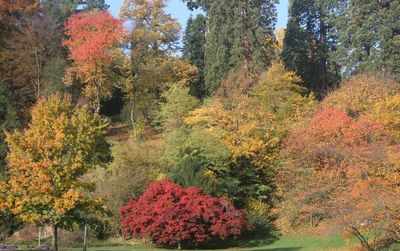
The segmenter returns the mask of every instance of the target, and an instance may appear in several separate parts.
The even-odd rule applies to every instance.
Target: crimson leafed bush
[[[121,208],[121,228],[125,237],[150,238],[158,244],[170,246],[183,244],[188,245],[198,245],[210,240],[219,239],[223,240],[231,237],[240,235],[244,230],[252,228],[243,211],[237,209],[229,202],[222,198],[216,198],[204,194],[202,190],[197,188],[184,188],[167,180],[160,182],[154,182],[150,183],[148,189],[137,201],[132,198],[130,202],[125,206]]]

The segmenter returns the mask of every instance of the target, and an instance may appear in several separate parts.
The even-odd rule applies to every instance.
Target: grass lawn
[[[315,236],[302,236],[284,237],[274,243],[270,243],[266,241],[253,241],[246,243],[243,247],[230,249],[230,250],[251,251],[273,250],[278,251],[282,251],[286,250],[290,251],[301,250],[346,250],[346,246],[345,243],[340,235],[338,235],[328,238],[319,237]],[[143,246],[132,246],[130,247],[116,247],[88,248],[88,251],[130,251],[163,250],[168,250],[166,249],[158,249],[153,247]],[[79,251],[83,248],[74,248],[72,249],[65,249],[61,251]],[[351,243],[356,245],[356,242]]]

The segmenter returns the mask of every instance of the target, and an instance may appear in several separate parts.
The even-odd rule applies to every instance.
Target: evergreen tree
[[[207,10],[210,4],[211,0],[181,0],[185,3],[186,3],[189,9],[192,10],[196,9],[201,8],[204,10]]]
[[[83,5],[83,9],[88,11],[96,9],[103,10],[107,10],[109,7],[110,6],[105,3],[105,0],[81,0],[80,3],[81,4]]]
[[[78,0],[43,0],[41,4],[44,12],[46,16],[51,16],[52,19],[59,24],[63,24],[68,18],[70,16],[75,12],[78,6]]]
[[[109,7],[104,0],[42,0],[41,3],[42,8],[45,14],[49,16],[53,19],[59,24],[61,25],[73,14],[79,9],[86,11],[97,9],[102,10],[107,10]]]
[[[191,93],[199,98],[204,97],[205,93],[204,80],[205,54],[205,47],[206,39],[205,35],[206,21],[205,16],[199,13],[194,20],[191,16],[188,20],[183,40],[184,47],[183,48],[183,58],[187,59],[190,63],[198,68],[199,72],[199,79],[195,85],[191,87]]]
[[[330,34],[330,19],[333,12],[333,6],[330,0],[293,0],[290,2],[289,15],[290,15],[284,40],[282,55],[283,60],[287,68],[294,71],[302,78],[304,86],[315,92],[319,97],[323,96],[326,91],[337,84],[339,76],[337,64],[330,57],[331,52],[335,50],[336,38]]]
[[[339,12],[335,21],[339,32],[339,39],[340,47],[335,55],[338,61],[342,64],[343,70],[346,75],[370,69],[389,72],[396,75],[400,80],[400,44],[399,40],[400,36],[400,5],[399,1],[391,0],[380,1],[368,0],[348,0],[346,1],[340,1]]]
[[[242,66],[246,68],[265,69],[270,63],[274,53],[273,47],[274,47],[273,31],[276,20],[276,0],[247,0],[245,1],[235,0],[227,2],[222,0],[217,0],[210,2],[207,11],[208,18],[207,29],[207,40],[205,54],[206,61],[205,68],[205,82],[208,93],[211,94],[218,88],[222,79],[226,77],[231,70]]]

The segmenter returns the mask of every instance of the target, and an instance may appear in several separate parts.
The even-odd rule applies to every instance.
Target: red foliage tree
[[[73,83],[71,75],[75,75],[78,79],[82,81],[85,86],[84,90],[87,97],[94,99],[95,103],[94,107],[98,113],[100,106],[100,97],[110,95],[112,87],[108,78],[107,73],[113,60],[112,51],[113,47],[121,41],[125,33],[122,20],[115,18],[108,12],[93,11],[91,12],[82,12],[71,16],[65,23],[65,34],[69,37],[63,41],[63,45],[68,47],[70,51],[70,56],[73,61],[73,65],[69,69],[67,73],[66,80],[67,84],[71,85]]]
[[[121,208],[121,228],[125,237],[134,237],[138,238],[151,237],[157,244],[168,245],[177,245],[179,249],[182,243],[190,245],[197,245],[215,238],[223,240],[230,237],[239,235],[246,229],[252,229],[251,225],[247,220],[243,211],[235,209],[233,205],[224,199],[220,198],[215,198],[204,194],[202,190],[197,188],[183,188],[169,181],[163,181],[150,183],[148,189],[137,201],[132,198],[130,202],[125,206]]]

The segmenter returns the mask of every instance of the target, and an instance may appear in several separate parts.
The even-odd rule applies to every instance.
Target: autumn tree
[[[0,22],[0,31],[4,34],[9,34],[10,30],[17,24],[13,21],[17,20],[19,16],[29,13],[36,12],[40,7],[40,3],[35,0],[18,0],[14,1],[2,0],[0,2],[0,14],[2,18]]]
[[[335,108],[346,111],[350,115],[356,117],[364,113],[370,113],[377,102],[391,97],[400,92],[400,84],[390,77],[378,74],[362,73],[364,74],[358,74],[341,83],[341,87],[329,93],[321,103],[322,108]]]
[[[309,223],[313,227],[327,223],[326,225],[350,232],[367,250],[373,250],[376,244],[371,236],[395,238],[399,219],[394,216],[398,213],[399,203],[395,198],[399,196],[399,187],[398,164],[393,158],[393,151],[398,151],[398,146],[388,134],[383,125],[366,116],[354,119],[341,110],[326,108],[314,115],[308,123],[300,127],[293,128],[283,147],[283,153],[286,160],[281,171],[281,190],[284,198],[282,206],[281,216],[290,222],[293,227]]]
[[[223,146],[227,148],[229,161],[222,165],[216,170],[211,169],[219,186],[219,191],[222,191],[236,203],[235,205],[247,209],[250,214],[254,213],[257,222],[261,218],[268,219],[270,210],[274,206],[275,196],[275,178],[276,168],[280,160],[279,152],[281,144],[291,125],[310,113],[315,105],[314,96],[308,96],[303,88],[298,85],[300,78],[292,72],[287,72],[281,64],[273,64],[269,70],[256,80],[244,70],[232,74],[223,82],[214,99],[189,114],[185,121],[196,130],[200,130],[219,139]],[[251,205],[264,205],[262,212],[257,210]]]
[[[65,79],[67,85],[75,85],[74,76],[82,83],[84,95],[91,100],[91,106],[97,114],[100,110],[100,102],[102,98],[106,98],[111,96],[113,87],[113,83],[110,79],[111,69],[114,60],[112,55],[112,50],[121,40],[124,34],[123,21],[115,18],[108,12],[93,11],[86,13],[79,13],[72,16],[68,19],[65,25],[65,32],[68,37],[62,43],[70,49],[70,56],[73,61],[67,72]]]
[[[179,82],[184,85],[190,85],[196,81],[197,77],[197,69],[188,62],[177,57],[180,26],[177,20],[165,12],[166,4],[165,0],[126,0],[121,10],[121,17],[127,21],[133,23],[131,29],[126,38],[126,45],[130,53],[125,67],[126,79],[124,87],[124,91],[128,100],[127,108],[132,126],[143,124],[147,127],[152,124],[156,118],[159,106],[160,94],[167,90],[174,83]]]
[[[3,81],[9,82],[19,97],[27,102],[31,102],[37,100],[46,93],[46,84],[50,90],[48,75],[45,70],[51,64],[55,63],[53,59],[62,55],[60,49],[61,44],[57,42],[57,37],[60,37],[62,33],[60,27],[50,19],[44,16],[39,15],[27,16],[21,18],[20,25],[14,36],[7,40],[3,54],[2,68],[6,71],[3,77]],[[62,76],[60,75],[57,79],[53,79],[52,85],[62,85]]]
[[[163,126],[166,130],[172,130],[184,126],[184,118],[199,105],[199,101],[194,97],[189,94],[190,88],[178,85],[172,85],[171,88],[163,93],[162,96],[164,102],[162,103],[159,115],[161,122]]]
[[[6,134],[6,139],[9,149],[7,160],[8,167],[6,181],[0,184],[3,189],[2,194],[1,206],[7,208],[22,221],[39,225],[51,225],[53,230],[53,250],[57,250],[57,229],[62,228],[69,228],[72,224],[83,220],[84,215],[89,215],[104,211],[103,204],[99,199],[88,197],[88,192],[93,190],[93,184],[82,179],[85,174],[99,167],[104,167],[109,160],[109,154],[108,145],[104,138],[105,131],[108,126],[107,121],[91,113],[87,107],[74,107],[70,97],[56,95],[39,101],[32,110],[32,120],[25,130]]]
[[[125,237],[138,237],[140,238],[149,237],[158,244],[172,246],[177,245],[180,250],[182,246],[195,246],[213,239],[226,239],[232,236],[239,236],[243,231],[251,229],[251,225],[246,218],[244,212],[238,210],[230,203],[224,199],[220,198],[214,198],[208,195],[203,194],[201,189],[191,187],[185,189],[169,181],[163,181],[161,182],[152,182],[146,192],[136,200],[133,197],[130,202],[125,206],[121,208],[121,227]]]
[[[372,116],[373,116],[387,127],[390,131],[393,136],[400,139],[400,93],[393,96],[387,98],[376,103],[370,112]]]

